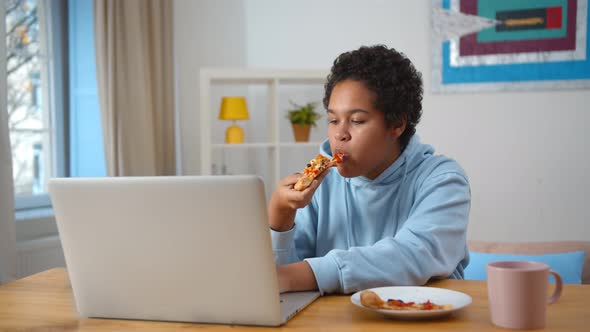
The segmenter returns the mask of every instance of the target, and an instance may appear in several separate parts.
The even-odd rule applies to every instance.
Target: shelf
[[[328,72],[324,70],[306,69],[302,70],[284,69],[259,69],[237,68],[202,68],[201,73],[202,79],[207,80],[211,83],[241,84],[271,83],[276,80],[281,84],[309,84],[324,83],[327,76]]]
[[[216,143],[218,144],[212,144],[212,148],[219,149],[239,149],[258,148],[274,148],[276,144],[270,143],[252,143],[230,144],[223,144]]]
[[[329,71],[318,69],[282,69],[222,68],[211,67],[200,69],[200,149],[201,175],[211,174],[214,166],[213,156],[222,157],[222,162],[215,162],[218,168],[220,164],[229,169],[241,167],[258,172],[264,177],[267,194],[277,186],[282,176],[297,171],[299,166],[308,161],[310,152],[305,148],[317,150],[322,142],[295,142],[288,139],[285,130],[291,131],[291,127],[286,125],[284,106],[280,106],[282,101],[288,100],[292,92],[298,89],[309,89],[308,85],[321,95]],[[255,142],[236,144],[213,143],[222,141],[218,135],[213,139],[213,126],[218,110],[217,104],[212,102],[215,91],[231,91],[236,89],[235,85],[239,85],[242,90],[244,85],[254,96],[261,91],[265,92],[267,98],[258,100],[259,105],[265,105],[266,114],[255,119],[261,122],[255,127],[265,131],[257,137]],[[232,152],[226,155],[223,151]],[[290,132],[288,137],[292,137]]]
[[[283,143],[278,144],[282,147],[318,147],[324,142],[303,142],[305,143],[299,142],[286,142],[284,143]]]
[[[219,143],[210,145],[215,149],[237,149],[260,148],[267,148],[286,147],[319,147],[322,142],[284,142],[282,143],[251,143],[231,144],[227,144]]]

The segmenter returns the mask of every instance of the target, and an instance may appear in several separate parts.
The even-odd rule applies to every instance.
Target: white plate
[[[440,317],[465,307],[471,303],[472,299],[469,295],[456,291],[441,288],[425,287],[400,286],[398,287],[385,287],[366,289],[374,292],[378,295],[385,301],[389,299],[400,299],[405,302],[411,301],[414,302],[425,302],[428,300],[438,305],[451,304],[452,308],[447,309],[433,310],[410,311],[379,309],[374,309],[363,306],[360,301],[360,291],[351,296],[351,302],[358,307],[383,315],[396,318],[409,318],[414,319]]]

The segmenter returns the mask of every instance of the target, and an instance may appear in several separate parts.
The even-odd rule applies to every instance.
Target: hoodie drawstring
[[[402,190],[406,180],[407,176],[408,168],[408,164],[407,157],[404,157],[404,163],[403,168],[404,166],[403,174],[398,190],[397,196],[393,207],[395,210],[395,220],[396,224],[394,233],[391,235],[393,236],[397,233],[399,228],[400,222],[399,223],[400,215],[400,210],[399,206],[401,198],[402,193],[401,190]]]
[[[346,187],[344,191],[345,195],[345,218],[347,222],[347,229],[346,233],[347,237],[347,249],[350,249],[352,246],[352,240],[351,242],[352,234],[352,224],[349,206],[349,190],[350,182],[348,178],[345,181]]]

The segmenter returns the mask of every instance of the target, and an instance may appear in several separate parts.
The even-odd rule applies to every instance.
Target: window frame
[[[55,176],[60,177],[67,176],[69,172],[68,167],[69,163],[68,128],[68,64],[68,57],[67,0],[39,0],[39,5],[44,7],[39,18],[41,24],[45,24],[45,30],[42,36],[47,58],[42,69],[46,74],[47,80],[41,84],[49,84],[43,89],[48,92],[43,112],[48,112],[49,132],[48,138],[52,152],[49,170],[47,177]],[[41,194],[15,195],[15,211],[17,220],[25,219],[31,215],[37,215],[36,210],[51,209],[50,195],[46,192]],[[7,22],[4,15],[2,21]]]

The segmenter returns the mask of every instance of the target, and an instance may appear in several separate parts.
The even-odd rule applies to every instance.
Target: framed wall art
[[[432,61],[433,81],[432,88],[434,92],[496,91],[570,89],[590,88],[590,61],[588,57],[588,0],[442,0],[433,2],[431,20],[432,43],[433,57]]]

